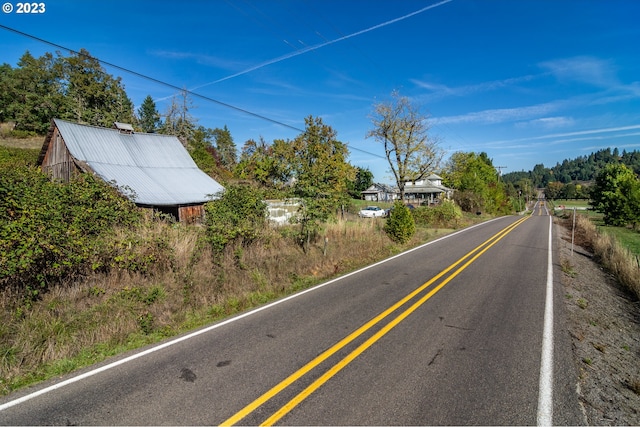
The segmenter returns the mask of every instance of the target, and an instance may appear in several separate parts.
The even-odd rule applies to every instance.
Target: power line
[[[136,76],[173,89],[179,92],[184,92],[196,97],[243,113],[299,132],[304,132],[304,130],[250,111],[212,98],[155,78],[129,69],[71,49],[43,39],[0,24],[0,28],[54,47],[60,49],[64,50],[76,55],[83,57],[97,60],[101,64],[117,69]]]
[[[194,97],[217,104],[266,121],[303,133],[305,130],[296,127],[265,116],[215,99],[192,91],[141,73],[97,58],[38,37],[0,24],[0,28],[31,39],[71,53],[86,58],[93,59],[102,64],[150,81],[184,93],[188,93]],[[350,149],[364,153],[373,156],[386,159],[386,157],[347,145]]]

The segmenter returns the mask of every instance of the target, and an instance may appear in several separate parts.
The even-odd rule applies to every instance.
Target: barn
[[[39,155],[38,165],[54,179],[68,182],[75,173],[91,173],[106,181],[126,190],[125,194],[140,207],[151,208],[172,215],[181,222],[188,223],[198,222],[204,215],[204,204],[224,189],[219,183],[199,169],[177,137],[166,135],[135,132],[130,124],[116,122],[112,129],[74,123],[54,118]]]

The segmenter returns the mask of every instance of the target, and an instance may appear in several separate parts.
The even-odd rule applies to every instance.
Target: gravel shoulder
[[[562,272],[562,282],[567,320],[574,358],[578,373],[578,391],[580,403],[588,425],[640,425],[640,301],[616,281],[614,277],[600,266],[589,251],[577,245],[571,252],[571,232],[556,219],[556,235]]]

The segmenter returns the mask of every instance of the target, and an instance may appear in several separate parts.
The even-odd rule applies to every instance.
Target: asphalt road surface
[[[0,424],[7,425],[260,425],[514,425],[583,424],[575,387],[577,378],[563,316],[558,262],[551,246],[553,229],[544,202],[538,202],[532,215],[504,217],[475,226],[294,296],[162,344],[115,358],[83,371],[14,393],[0,401]]]

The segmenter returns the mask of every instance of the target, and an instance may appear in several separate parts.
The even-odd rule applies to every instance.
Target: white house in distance
[[[175,136],[134,132],[132,125],[116,122],[113,129],[74,123],[53,118],[50,130],[45,140],[37,163],[54,179],[68,182],[73,175],[79,173],[90,173],[107,182],[114,182],[118,187],[132,190],[134,194],[125,194],[140,207],[152,208],[171,215],[184,223],[198,222],[204,215],[204,204],[225,189],[219,183],[199,169],[185,148]]]
[[[419,204],[432,204],[437,203],[444,198],[448,199],[451,197],[453,190],[442,185],[442,178],[436,174],[432,174],[427,177],[419,180],[405,182],[405,199],[411,202]]]
[[[396,188],[388,185],[377,183],[375,183],[365,190],[361,192],[364,200],[371,201],[375,201],[390,202],[399,199],[399,190]]]

